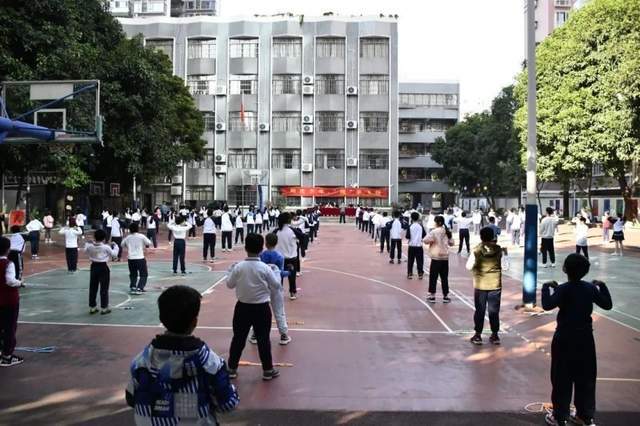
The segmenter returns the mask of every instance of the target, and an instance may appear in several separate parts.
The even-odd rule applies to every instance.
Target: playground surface
[[[427,304],[425,298],[427,280],[406,280],[406,263],[390,265],[371,240],[348,224],[322,223],[319,239],[312,245],[299,282],[299,300],[285,302],[292,343],[287,346],[276,345],[276,331],[272,335],[274,361],[281,364],[281,377],[269,383],[262,382],[259,366],[241,366],[237,383],[241,399],[238,412],[220,417],[221,424],[238,425],[363,424],[432,425],[463,425],[467,424],[522,425],[544,424],[540,404],[550,400],[550,344],[555,324],[555,314],[529,315],[513,309],[521,300],[519,251],[512,253],[512,268],[504,281],[501,317],[503,332],[501,346],[472,346],[468,341],[473,323],[473,289],[463,256],[450,255],[451,304]],[[18,345],[22,347],[56,347],[52,353],[20,352],[26,363],[0,371],[0,382],[11,390],[0,393],[0,424],[24,425],[56,424],[133,425],[132,411],[123,403],[130,359],[161,331],[155,301],[162,289],[173,284],[189,284],[204,294],[197,335],[225,358],[228,354],[235,294],[224,285],[225,270],[245,255],[239,246],[231,254],[218,251],[215,264],[201,263],[200,239],[188,241],[187,275],[173,275],[169,264],[171,251],[162,232],[160,249],[150,251],[148,292],[141,296],[129,296],[126,262],[112,264],[112,315],[88,315],[88,261],[81,253],[80,272],[67,274],[61,244],[41,245],[41,261],[26,260],[26,288],[22,290]],[[611,287],[615,311],[593,313],[598,354],[598,425],[640,425],[640,280],[640,256],[634,250],[620,259],[594,247],[591,251],[593,266],[588,279],[602,279]],[[540,271],[540,281],[563,278],[559,268]],[[251,363],[258,363],[257,348],[248,344],[242,359]],[[561,247],[557,262],[559,266],[570,249]]]

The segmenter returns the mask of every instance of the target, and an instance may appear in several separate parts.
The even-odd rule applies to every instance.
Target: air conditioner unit
[[[302,87],[302,93],[305,95],[313,95],[314,93],[314,86],[310,85],[306,85]]]
[[[259,130],[262,132],[268,132],[270,128],[269,123],[260,123],[259,126]]]
[[[314,128],[313,125],[309,124],[305,124],[304,126],[303,124],[303,133],[310,134],[314,132]]]
[[[223,96],[227,94],[227,88],[226,84],[218,84],[216,88],[216,95],[221,95]]]
[[[313,122],[313,115],[304,115],[303,118],[303,123],[306,124],[312,124]]]
[[[217,122],[215,125],[215,130],[219,132],[224,132],[226,129],[226,124],[223,122]]]
[[[226,174],[227,172],[227,165],[215,165],[215,173],[218,174]]]
[[[312,172],[313,170],[313,164],[311,163],[303,163],[302,166],[302,171],[305,172]]]
[[[347,95],[357,95],[358,91],[358,88],[355,86],[348,86],[346,91]]]
[[[348,158],[347,157],[346,162],[347,167],[357,167],[357,158]]]
[[[174,196],[178,196],[182,195],[182,187],[180,186],[172,186],[171,189],[171,195]]]
[[[227,157],[225,154],[217,154],[215,157],[215,162],[218,163],[226,163]]]
[[[303,78],[303,84],[307,85],[311,85],[314,83],[314,79],[312,75],[305,75]]]
[[[358,122],[355,120],[347,120],[346,123],[346,128],[349,129],[357,129],[358,125]]]

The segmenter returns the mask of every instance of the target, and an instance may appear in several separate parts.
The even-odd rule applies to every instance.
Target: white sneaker
[[[551,263],[551,267],[554,268],[556,267],[555,263]]]
[[[549,267],[548,264],[544,263],[543,266],[543,268],[548,268]]]

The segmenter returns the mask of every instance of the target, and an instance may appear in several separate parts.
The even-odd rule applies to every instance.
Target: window
[[[258,39],[230,39],[229,42],[229,52],[230,58],[256,58],[258,55]]]
[[[360,129],[365,132],[388,132],[388,112],[366,112],[364,113],[360,113]]]
[[[399,143],[399,156],[402,157],[427,156],[430,152],[431,144],[417,143]]]
[[[414,181],[418,180],[427,181],[438,181],[437,169],[413,168],[399,168],[399,181]]]
[[[212,202],[214,197],[213,190],[208,188],[187,187],[185,195],[185,199],[188,200],[197,201]],[[200,204],[205,204],[204,202]]]
[[[234,132],[252,132],[256,131],[257,127],[257,113],[252,111],[244,111],[244,118],[241,117],[241,112],[229,112],[228,131]]]
[[[227,187],[228,193],[228,205],[243,205],[241,206],[255,205],[257,202],[257,188],[254,186],[245,185],[243,186],[236,186],[230,185]]]
[[[605,176],[604,169],[602,163],[594,163],[592,167],[592,174],[594,177],[598,176]]]
[[[273,50],[272,54],[274,58],[293,57],[300,57],[302,49],[302,38],[273,38]]]
[[[285,94],[301,94],[301,75],[281,74],[279,75],[273,75],[272,88],[274,95]]]
[[[389,91],[389,75],[360,75],[360,95],[388,95]]]
[[[215,158],[213,149],[204,149],[203,160],[197,160],[191,161],[187,163],[187,167],[191,169],[200,169],[204,168],[209,169],[214,169],[214,158]]]
[[[315,93],[318,95],[327,94],[331,94],[344,95],[345,87],[345,82],[344,75],[340,74],[322,74],[316,76],[315,83]]]
[[[277,169],[300,169],[300,150],[294,149],[273,149],[272,152],[272,168]]]
[[[315,157],[315,169],[344,169],[344,150],[336,149],[326,149],[324,150],[316,150]]]
[[[360,41],[360,58],[370,58],[379,57],[384,58],[388,57],[388,39],[380,38],[361,38]]]
[[[284,203],[285,206],[301,206],[301,197],[285,197],[281,195],[281,187],[273,186],[271,194],[271,201],[275,203],[275,202],[280,203]]]
[[[429,106],[458,106],[458,94],[425,94],[413,93],[411,94],[401,93],[399,97],[399,103],[402,105]]]
[[[560,11],[562,12],[555,12],[555,26],[557,27],[561,26],[567,21],[569,16],[569,12],[565,11]]]
[[[432,120],[410,119],[402,119],[399,123],[399,134],[413,134],[417,132],[424,132],[428,131],[435,132],[444,132],[454,124],[454,121],[440,120]]]
[[[251,169],[257,169],[257,155],[256,150],[252,149],[243,150],[241,149],[229,149],[227,157],[227,163],[230,168]]]
[[[229,94],[233,95],[246,94],[257,94],[257,75],[231,75],[229,82]]]
[[[192,95],[211,95],[215,93],[215,75],[187,75],[187,84],[189,91]]]
[[[344,131],[345,117],[343,112],[316,112],[316,116],[315,127],[316,131],[323,132],[340,132]]]
[[[173,40],[169,39],[146,39],[145,42],[145,46],[149,48],[154,50],[159,51],[167,55],[170,60],[173,61]]]
[[[188,41],[188,59],[216,58],[216,39],[192,39]]]
[[[301,126],[301,112],[273,112],[272,117],[272,132],[300,132]]]
[[[345,38],[316,38],[316,50],[318,58],[329,57],[344,58],[345,54]]]
[[[215,130],[215,113],[212,111],[208,111],[206,112],[202,112],[204,125],[205,132],[211,132]]]
[[[388,164],[389,154],[388,150],[371,149],[373,150],[361,150],[359,158],[359,167],[362,169],[388,169]]]

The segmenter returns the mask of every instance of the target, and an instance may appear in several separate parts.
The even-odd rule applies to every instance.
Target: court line
[[[316,267],[312,266],[307,269],[314,269],[323,271],[336,273],[348,276],[355,278],[362,279],[366,281],[370,281],[399,291],[415,299],[429,310],[434,316],[449,333],[453,333],[453,331],[432,308],[424,301],[414,294],[394,285],[378,280],[360,275],[345,272],[327,268]]]
[[[211,286],[203,292],[202,293],[203,296],[211,294],[217,285],[218,285],[224,280],[228,277],[227,276],[226,274],[222,277]]]
[[[607,381],[626,382],[631,382],[636,383],[640,382],[640,379],[628,378],[597,378],[598,381]]]
[[[624,312],[616,309],[612,309],[612,311],[622,315],[626,316],[635,320],[640,321],[640,318],[630,314]]]

